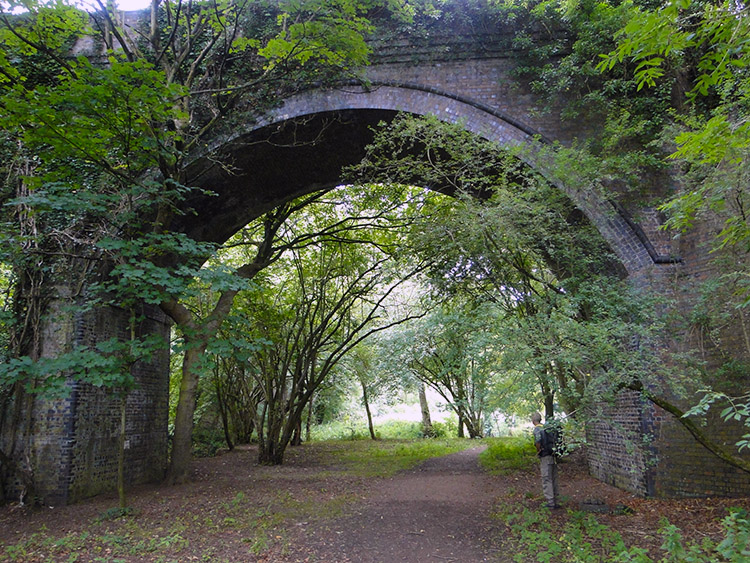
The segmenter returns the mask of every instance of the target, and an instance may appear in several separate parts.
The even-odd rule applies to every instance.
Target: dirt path
[[[412,470],[398,473],[389,478],[363,476],[361,466],[350,472],[338,453],[377,446],[363,443],[314,443],[291,450],[285,466],[259,467],[255,448],[239,448],[222,456],[195,460],[192,481],[178,486],[144,485],[131,489],[128,500],[134,512],[127,518],[103,518],[117,502],[116,495],[102,495],[70,506],[29,508],[12,505],[0,506],[0,559],[26,563],[98,563],[187,563],[195,560],[216,563],[417,563],[511,561],[520,548],[501,518],[491,518],[493,510],[508,514],[525,509],[536,510],[542,502],[537,464],[502,475],[488,475],[478,467],[479,448],[431,460]],[[590,478],[582,454],[565,460],[560,466],[560,484],[564,509],[547,515],[554,534],[561,534],[578,509],[595,498],[610,508],[625,504],[633,510],[626,515],[612,511],[595,514],[598,521],[622,534],[627,543],[651,549],[655,558],[664,539],[658,532],[663,515],[681,526],[685,538],[723,537],[719,521],[733,505],[750,510],[750,499],[641,499]]]
[[[414,470],[400,474],[375,484],[354,513],[335,520],[327,521],[324,527],[306,531],[305,556],[311,561],[374,563],[401,562],[454,562],[469,563],[498,560],[498,553],[493,547],[491,539],[498,537],[498,530],[494,530],[490,514],[495,494],[492,479],[478,467],[478,455],[483,448],[475,448],[427,461]]]

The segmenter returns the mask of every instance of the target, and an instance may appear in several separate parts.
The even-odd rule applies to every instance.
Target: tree
[[[232,272],[218,267],[211,273],[199,266],[217,250],[214,245],[198,243],[169,230],[174,218],[187,211],[182,204],[194,188],[185,184],[185,171],[194,150],[226,123],[260,114],[280,97],[306,85],[342,75],[365,63],[368,50],[363,35],[371,28],[362,14],[371,6],[352,1],[287,3],[279,7],[247,2],[190,3],[153,2],[144,30],[124,29],[111,5],[98,4],[101,10],[89,16],[67,5],[38,2],[5,3],[0,14],[3,37],[13,54],[0,56],[0,80],[5,146],[14,158],[8,159],[4,198],[12,198],[17,213],[8,219],[3,260],[16,265],[18,319],[24,318],[24,308],[40,319],[47,304],[33,296],[34,287],[51,287],[50,272],[65,278],[75,265],[102,264],[103,288],[125,288],[147,302],[158,304],[178,325],[186,342],[170,479],[176,481],[186,478],[197,376],[205,349],[230,309],[234,297],[272,257],[272,235],[290,208],[267,215],[262,225],[263,236],[254,259]],[[17,328],[18,341],[5,381],[30,381],[47,373],[33,348],[38,340],[39,322]],[[184,304],[198,273],[216,283],[221,293],[208,317],[198,320]],[[85,33],[100,39],[107,57],[97,52],[70,58],[71,43]],[[68,363],[61,372],[85,378],[88,372]],[[28,10],[19,17],[7,12],[19,6]]]
[[[335,233],[324,227],[330,215],[310,212],[303,221],[289,228],[288,234],[295,241],[294,233],[299,229],[318,229],[326,235],[304,244],[296,244],[291,252],[278,263],[279,269],[268,273],[273,281],[255,305],[253,317],[254,337],[269,343],[252,353],[251,372],[261,393],[258,403],[252,409],[256,414],[255,426],[259,442],[259,462],[269,464],[282,464],[285,451],[295,432],[300,430],[305,408],[316,391],[350,353],[368,337],[392,325],[404,322],[405,318],[380,319],[383,304],[398,286],[417,272],[419,265],[401,273],[391,261],[398,241],[393,226],[388,225],[389,214],[381,210],[375,216],[362,213],[350,218],[344,202],[330,208],[334,218],[343,213],[345,219],[333,222],[340,227]],[[396,213],[396,225],[401,226]]]
[[[374,349],[368,346],[367,343],[362,343],[353,350],[347,359],[346,366],[361,388],[362,394],[362,404],[365,409],[367,420],[369,433],[372,440],[377,440],[378,437],[375,431],[371,409],[371,401],[374,395],[377,391],[377,381],[374,376],[374,370],[375,366],[374,357]]]
[[[463,425],[467,428],[471,438],[482,437],[484,433],[484,418],[486,413],[488,392],[493,380],[500,353],[500,343],[495,339],[494,324],[491,311],[479,304],[463,303],[455,298],[451,304],[442,304],[420,321],[409,326],[399,339],[405,345],[400,348],[401,358],[410,368],[419,380],[436,390],[459,418],[459,437],[463,437]]]

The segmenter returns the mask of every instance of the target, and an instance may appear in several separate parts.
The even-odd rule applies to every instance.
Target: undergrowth
[[[750,524],[746,510],[734,508],[722,521],[725,537],[717,542],[706,538],[699,542],[684,538],[680,529],[663,518],[658,532],[662,542],[658,553],[651,553],[648,549],[634,545],[628,546],[618,532],[599,522],[594,515],[581,512],[571,512],[563,523],[549,518],[549,511],[545,509],[533,510],[506,506],[504,512],[497,513],[511,532],[505,542],[509,552],[513,553],[513,560],[520,563],[533,562],[550,563],[747,563],[750,559]]]
[[[528,469],[538,462],[536,452],[531,436],[516,436],[512,437],[506,437],[486,439],[487,449],[479,455],[480,463],[484,469],[494,474],[507,474],[515,471]]]
[[[324,441],[339,440],[348,441],[371,440],[369,429],[363,421],[340,420],[312,427],[312,441]],[[422,426],[421,422],[391,420],[376,424],[375,431],[377,439],[390,440],[414,440],[423,438]],[[433,437],[440,438],[447,438],[456,434],[457,428],[457,422],[449,418],[444,422],[433,422]]]

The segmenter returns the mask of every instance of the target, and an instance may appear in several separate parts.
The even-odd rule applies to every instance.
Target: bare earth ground
[[[328,449],[343,447],[323,443],[293,448],[284,467],[258,467],[253,449],[235,451],[219,457],[195,461],[193,482],[176,487],[142,486],[129,492],[129,502],[135,512],[126,518],[110,520],[102,517],[116,502],[116,497],[104,495],[72,506],[31,510],[14,506],[0,507],[0,559],[19,561],[140,561],[323,562],[452,562],[511,561],[514,551],[502,520],[491,516],[493,512],[526,506],[535,510],[541,503],[539,477],[536,468],[505,475],[488,475],[477,466],[478,448],[432,460],[388,478],[371,478],[347,470],[344,464],[331,465]],[[635,512],[627,515],[597,514],[597,519],[623,534],[627,544],[656,549],[662,541],[657,532],[660,518],[665,515],[690,538],[719,537],[719,520],[731,505],[750,509],[750,499],[642,500],[590,478],[580,458],[560,464],[560,481],[565,509],[552,512],[550,518],[561,526],[582,504],[592,500],[605,503],[605,509],[625,504]]]

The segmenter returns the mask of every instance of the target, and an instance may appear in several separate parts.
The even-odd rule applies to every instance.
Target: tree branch
[[[750,462],[732,453],[717,443],[713,441],[691,420],[685,416],[685,412],[678,407],[662,397],[655,396],[645,389],[642,382],[638,381],[625,386],[629,389],[640,392],[646,398],[654,404],[673,415],[682,426],[703,446],[718,458],[733,466],[747,473],[750,473]]]

